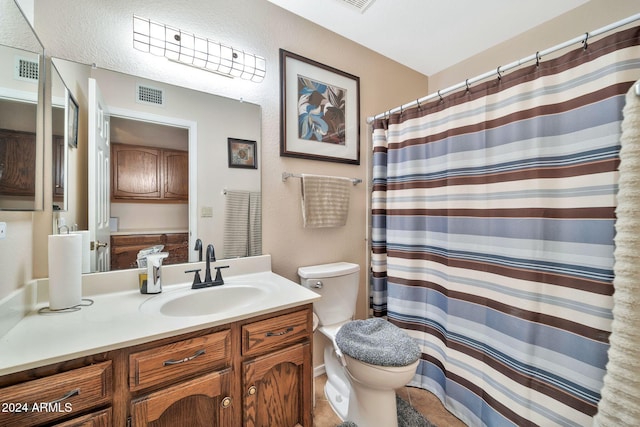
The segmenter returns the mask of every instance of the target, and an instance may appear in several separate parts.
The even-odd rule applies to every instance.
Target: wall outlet
[[[7,230],[7,224],[4,222],[0,222],[0,239],[4,239],[6,238]]]

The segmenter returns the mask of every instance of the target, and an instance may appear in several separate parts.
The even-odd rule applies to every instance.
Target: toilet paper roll
[[[72,234],[80,234],[82,237],[82,273],[91,273],[90,266],[90,232],[87,230],[80,230],[78,231],[73,231]]]
[[[49,236],[48,243],[49,269],[49,308],[52,310],[57,310],[69,308],[80,304],[81,300],[82,251],[82,234],[58,234]]]

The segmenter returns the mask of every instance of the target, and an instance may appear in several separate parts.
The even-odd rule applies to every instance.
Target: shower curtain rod
[[[485,79],[502,73],[522,65],[527,62],[540,59],[541,57],[578,43],[587,43],[589,38],[597,36],[613,30],[638,20],[640,20],[640,13],[629,17],[574,38],[545,50],[539,51],[534,54],[508,64],[503,66],[498,66],[496,70],[493,70],[469,79],[416,100],[368,118],[366,123],[371,123],[376,119],[384,118],[390,114],[396,113],[434,99],[440,98],[444,95],[459,89],[467,87],[472,84]]]

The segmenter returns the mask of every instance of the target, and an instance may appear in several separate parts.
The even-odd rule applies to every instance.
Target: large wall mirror
[[[43,105],[43,48],[21,11],[12,0],[0,0],[0,76],[0,210],[41,210],[43,202]]]
[[[260,203],[261,183],[259,157],[254,168],[237,168],[229,164],[229,139],[252,141],[259,152],[261,145],[261,107],[257,105],[55,58],[53,63],[80,106],[80,134],[77,152],[82,153],[86,148],[86,157],[77,161],[85,164],[70,167],[68,178],[70,189],[68,197],[73,205],[75,198],[86,199],[86,213],[79,210],[76,217],[66,221],[92,231],[93,250],[91,272],[137,267],[136,257],[140,250],[160,245],[171,254],[168,263],[199,261],[199,251],[195,249],[197,239],[201,240],[203,248],[212,243],[218,259],[261,254]]]

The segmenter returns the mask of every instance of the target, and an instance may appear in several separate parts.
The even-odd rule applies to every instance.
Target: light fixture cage
[[[171,60],[230,77],[237,77],[255,82],[262,82],[266,74],[266,63],[265,58],[181,30],[152,20],[134,15],[133,20],[133,45],[135,49],[159,56],[163,56]]]

